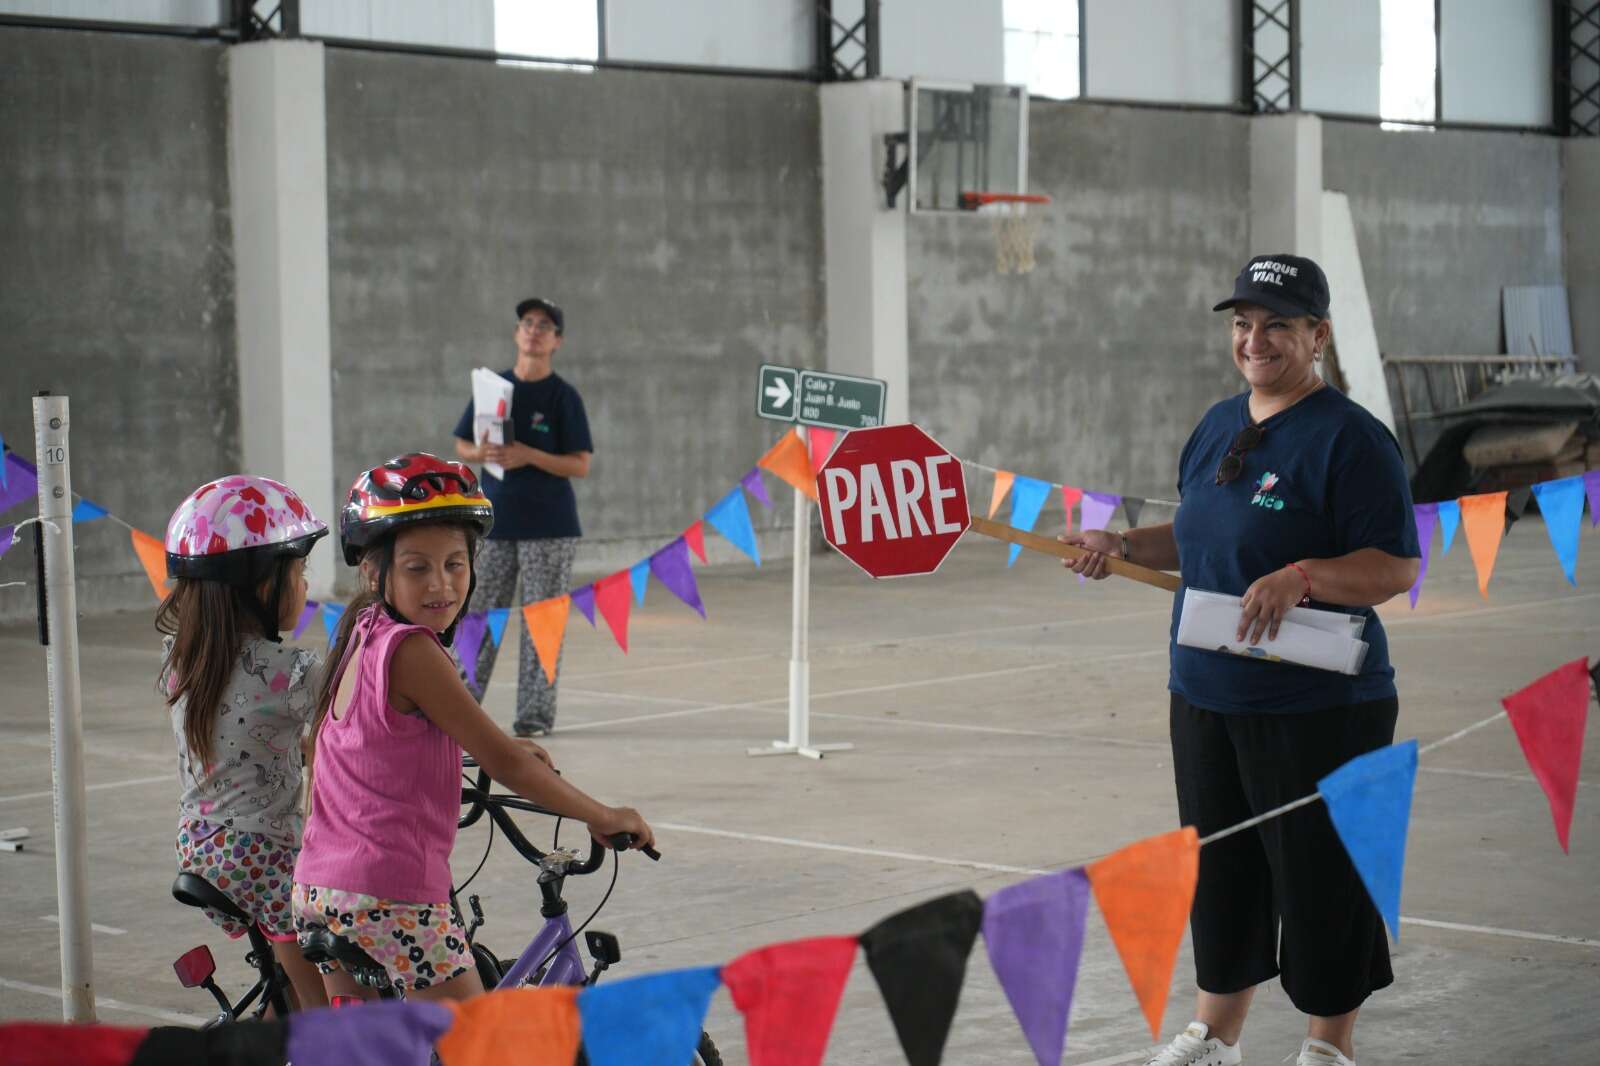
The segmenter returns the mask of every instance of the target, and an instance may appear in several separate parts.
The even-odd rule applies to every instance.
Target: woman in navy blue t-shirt
[[[1090,577],[1104,577],[1106,555],[1181,573],[1184,586],[1242,597],[1238,640],[1273,640],[1288,609],[1303,604],[1361,615],[1369,651],[1357,676],[1176,645],[1183,590],[1174,600],[1170,671],[1172,745],[1181,820],[1204,836],[1315,792],[1319,779],[1357,755],[1392,744],[1398,706],[1386,635],[1372,608],[1407,590],[1417,576],[1420,556],[1403,458],[1389,429],[1320,378],[1315,367],[1331,338],[1327,278],[1311,259],[1277,253],[1252,259],[1237,277],[1234,294],[1214,309],[1232,311],[1232,356],[1249,389],[1210,408],[1180,456],[1180,505],[1174,523],[1119,532],[1087,531],[1064,539],[1092,550],[1069,567]],[[1310,1018],[1300,1066],[1346,1066],[1354,1060],[1353,1031],[1360,1003],[1393,980],[1383,925],[1322,806],[1295,810],[1203,848],[1191,923],[1199,991],[1195,1020],[1150,1062],[1230,1066],[1240,1061],[1239,1038],[1256,985],[1278,974],[1291,1001]]]

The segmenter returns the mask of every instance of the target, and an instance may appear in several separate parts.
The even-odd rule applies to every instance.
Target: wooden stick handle
[[[1066,560],[1073,560],[1090,553],[1083,549],[976,515],[971,515],[971,530],[983,535]],[[1137,565],[1112,556],[1107,556],[1107,565],[1111,573],[1172,592],[1181,589],[1181,580],[1177,575]]]

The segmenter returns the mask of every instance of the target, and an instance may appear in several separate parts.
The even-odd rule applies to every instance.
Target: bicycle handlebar
[[[514,848],[527,861],[538,865],[546,855],[527,839],[507,812],[507,808],[556,817],[563,817],[557,813],[516,795],[494,794],[490,791],[492,783],[486,771],[469,756],[463,756],[463,766],[478,769],[475,785],[462,788],[462,803],[471,805],[458,821],[458,828],[466,828],[474,824],[486,813],[505,835]],[[589,855],[583,863],[568,867],[567,874],[583,875],[595,872],[602,864],[607,846],[619,851],[631,848],[635,839],[631,833],[614,834],[605,844],[591,837]],[[652,847],[639,849],[653,861],[660,861],[660,854]]]

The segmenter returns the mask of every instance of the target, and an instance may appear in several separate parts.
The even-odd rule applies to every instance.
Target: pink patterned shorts
[[[320,926],[359,945],[374,961],[385,967],[391,981],[401,989],[421,989],[453,978],[474,967],[464,930],[456,919],[448,902],[424,903],[394,901],[358,893],[294,883],[292,894],[294,928],[300,935]],[[320,967],[326,973],[338,968],[331,964]]]

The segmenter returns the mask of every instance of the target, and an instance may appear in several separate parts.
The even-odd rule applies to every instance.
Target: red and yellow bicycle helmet
[[[462,463],[419,452],[397,456],[360,474],[352,485],[340,520],[340,542],[346,564],[357,565],[365,548],[402,526],[418,522],[457,521],[474,527],[479,537],[486,536],[493,525],[493,509],[472,470]]]

